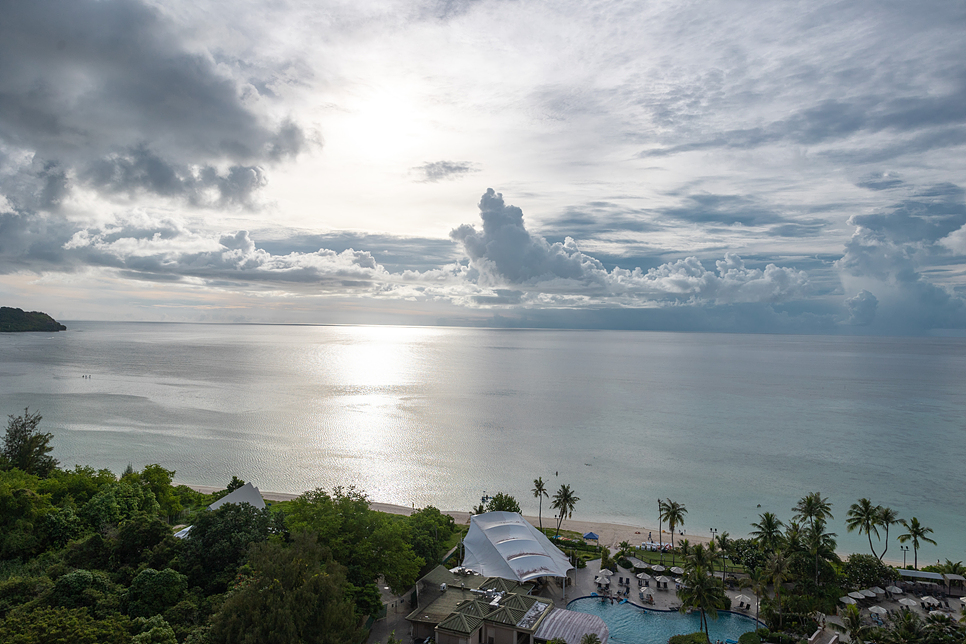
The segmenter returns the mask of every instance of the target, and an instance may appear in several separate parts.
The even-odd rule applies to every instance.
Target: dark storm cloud
[[[109,192],[139,189],[163,195],[192,194],[194,188],[187,179],[186,166],[223,164],[240,168],[297,154],[306,142],[303,132],[291,122],[274,126],[258,115],[243,97],[239,81],[229,76],[209,55],[187,49],[179,33],[158,9],[135,1],[105,0],[43,0],[36,2],[0,1],[0,65],[0,141],[27,151],[69,172],[76,169],[77,178]],[[233,176],[231,171],[209,180],[227,201],[240,201],[257,185],[245,177]]]
[[[420,177],[417,181],[425,183],[433,183],[448,179],[452,179],[470,173],[480,171],[474,163],[464,162],[438,161],[428,163],[412,168]]]

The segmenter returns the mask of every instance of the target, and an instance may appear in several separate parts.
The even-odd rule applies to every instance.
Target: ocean
[[[354,485],[379,502],[469,511],[485,492],[514,494],[526,513],[538,513],[531,482],[541,475],[551,493],[566,482],[580,498],[573,519],[656,526],[658,498],[668,498],[686,505],[685,535],[726,531],[744,537],[761,511],[771,511],[787,521],[798,498],[817,490],[831,500],[840,551],[869,552],[866,536],[845,531],[847,507],[862,496],[930,526],[939,545],[920,548],[919,565],[942,559],[966,560],[966,503],[963,473],[966,454],[966,339],[743,335],[600,331],[517,330],[381,326],[286,326],[68,322],[69,331],[53,334],[0,334],[0,412],[40,411],[61,465],[86,464],[115,471],[157,463],[176,472],[177,482],[223,486],[234,474],[266,490],[291,492]],[[888,558],[901,558],[895,526]],[[545,499],[543,516],[554,517]]]

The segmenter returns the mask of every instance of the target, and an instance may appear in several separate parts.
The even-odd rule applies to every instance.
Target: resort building
[[[603,621],[595,616],[554,607],[552,599],[531,595],[544,580],[560,579],[565,589],[572,566],[565,555],[517,512],[491,512],[472,516],[470,528],[462,544],[465,550],[462,566],[449,571],[440,565],[418,582],[415,594],[415,608],[406,618],[412,626],[412,638],[418,642],[432,637],[438,644],[541,644],[556,638],[575,644],[586,634],[596,634],[604,644],[610,635]]]
[[[406,618],[412,626],[411,636],[416,643],[431,638],[438,644],[542,644],[556,638],[562,638],[570,644],[577,644],[585,634],[595,633],[604,644],[608,642],[609,632],[603,621],[595,616],[554,607],[549,599],[531,596],[532,585],[497,577],[486,577],[459,569],[452,572],[439,565],[416,584],[416,608]]]

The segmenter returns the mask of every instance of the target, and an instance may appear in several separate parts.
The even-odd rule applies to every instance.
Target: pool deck
[[[600,559],[588,562],[586,568],[576,570],[576,581],[572,580],[575,573],[571,573],[571,584],[567,588],[565,600],[563,596],[563,588],[556,583],[551,583],[539,591],[538,595],[552,600],[557,608],[566,608],[568,603],[576,598],[591,596],[595,593],[602,594],[597,588],[595,581],[600,569]],[[656,590],[652,580],[650,589],[655,603],[644,606],[650,610],[669,611],[678,609],[681,604],[672,583],[667,590]],[[642,605],[634,571],[618,567],[618,572],[612,576],[611,588],[616,590],[618,586],[618,577],[631,578],[630,592],[627,597],[628,603]],[[732,599],[738,595],[753,596],[746,588],[737,591],[726,590],[726,594]],[[733,610],[734,613],[748,616],[755,619],[754,611]],[[614,595],[615,604],[625,598]]]

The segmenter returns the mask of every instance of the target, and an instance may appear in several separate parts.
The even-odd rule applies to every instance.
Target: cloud
[[[426,183],[433,183],[458,177],[473,172],[479,172],[479,168],[474,163],[464,162],[439,161],[424,164],[411,169],[420,174],[421,178],[416,181]]]
[[[863,289],[855,296],[846,300],[846,305],[849,315],[848,323],[853,325],[860,326],[868,326],[874,319],[878,301],[876,297],[868,291]]]
[[[292,122],[269,118],[263,104],[269,101],[230,68],[216,61],[209,51],[188,45],[188,38],[156,7],[137,1],[103,0],[51,0],[37,3],[5,2],[0,27],[0,57],[4,68],[0,78],[0,143],[41,159],[48,174],[37,177],[47,182],[37,207],[56,208],[74,180],[109,194],[143,191],[163,196],[186,196],[191,203],[202,203],[198,192],[212,187],[218,204],[244,202],[265,182],[257,165],[293,156],[306,146],[306,134]]]
[[[709,270],[694,256],[647,270],[615,268],[608,272],[599,260],[580,251],[575,240],[569,237],[563,242],[550,243],[541,236],[530,233],[524,225],[522,209],[505,203],[501,194],[489,188],[479,203],[482,231],[465,224],[451,231],[451,237],[461,244],[478,276],[477,283],[485,287],[514,286],[531,293],[580,296],[594,296],[595,301],[622,301],[629,305],[708,302],[721,303],[752,302],[776,303],[804,295],[808,287],[808,278],[804,272],[769,264],[764,269],[748,268],[738,255],[729,253],[715,264],[716,271]]]
[[[908,198],[873,214],[852,216],[848,222],[857,228],[845,246],[845,253],[836,263],[846,290],[861,290],[858,295],[846,301],[850,324],[875,325],[884,330],[900,333],[918,333],[931,329],[963,328],[966,324],[966,302],[950,290],[926,280],[923,273],[931,267],[949,262],[949,251],[962,254],[965,249],[956,243],[966,222],[966,203],[962,187],[946,183],[921,188]]]

